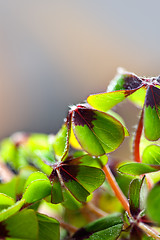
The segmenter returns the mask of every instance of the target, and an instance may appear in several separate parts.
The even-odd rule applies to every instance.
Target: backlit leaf
[[[87,98],[87,102],[93,107],[98,110],[103,111],[105,112],[109,110],[119,103],[123,101],[127,97],[136,91],[135,89],[133,90],[120,90],[111,92],[107,92],[96,94],[91,95]]]
[[[151,165],[143,163],[138,163],[132,162],[134,163],[128,163],[123,165],[119,167],[118,171],[122,173],[133,175],[140,175],[148,173],[155,172],[160,170],[160,165]]]
[[[62,204],[65,208],[70,210],[74,210],[74,211],[79,209],[82,205],[82,203],[81,203],[75,199],[73,195],[65,188],[62,189],[63,193],[63,197],[64,201],[63,200]],[[88,198],[87,199],[88,201]]]
[[[59,188],[61,186],[65,186],[70,192],[78,201],[82,202],[86,201],[87,197],[103,183],[105,179],[105,175],[103,171],[99,168],[97,168],[85,165],[84,166],[85,162],[86,155],[76,158],[70,158],[70,157],[63,162],[59,163],[53,170],[49,178],[53,186],[52,191],[55,194],[52,194],[52,201],[56,203],[60,202],[63,198],[63,192],[61,192]],[[90,157],[90,160],[92,160],[92,157]],[[56,197],[56,191],[58,195]]]
[[[118,120],[123,126],[124,127],[125,137],[129,136],[129,134],[128,130],[125,125],[125,123],[122,117],[117,113],[111,110],[110,110],[106,112],[108,113],[107,114],[111,115],[112,116]]]
[[[2,193],[0,193],[0,212],[3,208],[4,209],[14,204],[15,203],[14,199]]]
[[[78,142],[74,134],[73,129],[72,127],[71,129],[71,134],[70,139],[70,143],[72,147],[78,150],[81,150],[82,148]]]
[[[146,138],[152,141],[155,141],[159,139],[160,137],[160,89],[154,86],[149,86],[151,87],[148,87],[145,100],[144,113],[144,130]]]
[[[25,199],[26,203],[32,203],[42,199],[47,196],[51,194],[51,189],[52,187],[49,180],[37,180],[32,182],[31,182],[29,186],[26,189],[23,195],[23,199]]]
[[[151,164],[156,165],[160,165],[160,146],[156,145],[149,145],[148,148],[147,146],[143,152],[142,159],[143,163]]]
[[[0,222],[5,220],[11,216],[13,215],[20,210],[23,205],[24,205],[25,201],[24,199],[23,199],[19,201],[7,208],[2,210],[0,213]]]
[[[62,193],[61,184],[58,176],[56,171],[55,169],[53,173],[52,171],[52,178],[51,182],[52,186],[51,195],[51,202],[55,204],[60,203],[64,201],[64,198]]]
[[[144,87],[142,87],[140,88],[132,94],[129,96],[128,97],[129,100],[138,106],[138,107],[143,108],[143,107],[145,100],[146,92],[146,88]]]
[[[142,80],[136,75],[134,73],[128,72],[121,68],[118,69],[118,73],[115,77],[110,83],[107,90],[109,91],[126,90],[131,90],[139,88],[142,84]]]
[[[67,125],[65,124],[63,124],[62,127],[56,135],[54,139],[53,145],[54,151],[57,157],[59,157],[61,160],[61,156],[62,157],[64,153],[66,148],[67,134]]]
[[[124,131],[123,127],[120,122],[108,114],[79,105],[76,109],[72,111],[72,125],[74,133],[76,137],[82,148],[83,149],[88,153],[94,156],[99,156],[104,154],[110,152],[114,151],[122,142],[124,138]]]
[[[40,180],[47,180],[48,182],[48,178],[47,175],[43,174],[45,173],[39,172],[35,172],[31,174],[28,178],[25,184],[25,188],[27,188],[33,181]]]

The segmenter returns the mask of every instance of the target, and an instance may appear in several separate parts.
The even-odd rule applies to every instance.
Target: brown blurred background
[[[84,100],[91,93],[95,93],[105,91],[109,81],[115,76],[117,66],[121,66],[140,75],[156,75],[160,73],[160,24],[159,15],[160,3],[158,0],[150,1],[145,0],[139,1],[112,1],[104,0],[96,1],[76,0],[62,1],[48,0],[44,1],[40,0],[29,1],[13,0],[15,1],[3,0],[0,3],[0,109],[1,113],[0,130],[0,138],[6,137],[16,131],[56,133],[62,124],[68,110],[68,105],[77,103]],[[116,108],[117,112],[121,113],[124,117],[129,128],[132,132],[132,127],[137,121],[138,110],[130,104],[125,103]]]

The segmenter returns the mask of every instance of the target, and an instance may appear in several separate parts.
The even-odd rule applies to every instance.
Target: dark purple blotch
[[[61,176],[64,182],[74,181],[78,181],[77,180],[76,178],[80,169],[79,170],[79,166],[71,165],[67,166],[69,165],[65,165],[61,166],[60,170],[59,168]]]
[[[56,167],[54,167],[49,177],[49,179],[52,183],[52,181],[57,181],[58,175],[56,169]]]
[[[141,86],[142,84],[142,80],[139,78],[133,75],[129,75],[125,77],[124,78],[124,82],[123,86],[125,90],[132,90],[137,88]]]
[[[144,234],[140,228],[139,228],[135,225],[133,225],[130,232],[130,240],[142,240],[142,238],[144,235]]]
[[[70,240],[80,240],[87,239],[94,233],[92,232],[87,232],[85,228],[81,228],[75,233],[74,234],[71,238]]]
[[[9,231],[7,230],[6,225],[2,222],[0,222],[0,239],[6,239],[6,237],[9,237]]]
[[[147,90],[145,101],[145,103],[146,107],[150,106],[151,108],[158,107],[160,104],[160,89],[156,87],[152,86],[149,86]]]
[[[139,214],[141,211],[139,207],[137,207],[133,204],[130,205],[130,210],[133,217],[136,218]]]
[[[89,108],[82,107],[76,106],[78,107],[74,110],[73,111],[72,116],[72,120],[75,126],[80,126],[85,127],[83,126],[87,125],[91,128],[95,127],[94,126],[92,122],[94,120],[96,120],[96,115],[94,111],[95,110],[93,110]]]

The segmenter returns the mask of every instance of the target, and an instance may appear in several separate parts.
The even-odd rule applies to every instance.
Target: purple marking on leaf
[[[123,86],[125,90],[132,90],[138,88],[141,84],[142,86],[142,80],[136,76],[134,75],[129,75],[125,77],[124,78],[124,82]]]
[[[54,168],[49,177],[50,182],[51,181],[55,181],[54,180],[56,181],[58,177],[58,175],[56,169],[57,168]]]
[[[71,239],[72,240],[82,240],[90,237],[93,233],[94,232],[89,232],[85,230],[87,229],[83,228],[81,228],[76,232],[75,232]]]
[[[76,178],[78,174],[79,170],[79,166],[75,166],[69,165],[71,166],[63,165],[60,169],[60,173],[62,178],[64,182],[73,181],[71,180],[77,181]]]
[[[142,240],[142,238],[144,234],[140,228],[139,228],[135,225],[133,225],[133,226],[130,233],[130,239],[133,240]]]
[[[83,156],[82,156],[75,158],[72,156],[68,156],[70,157],[67,157],[65,161],[62,163],[69,165],[77,165],[82,163],[81,159],[82,159]]]
[[[153,107],[157,108],[158,105],[159,107],[160,103],[160,89],[156,87],[152,86],[149,86],[147,90],[145,102],[146,107],[150,106],[151,108],[155,108]]]
[[[0,239],[5,239],[5,237],[9,237],[9,232],[6,227],[6,225],[2,222],[0,222]]]
[[[94,110],[88,108],[80,107],[76,106],[78,107],[74,110],[73,111],[72,120],[76,127],[77,125],[79,126],[83,126],[83,128],[86,124],[87,125],[91,128],[95,127],[94,126],[92,122],[94,120],[96,120],[96,113],[95,115]]]
[[[125,90],[124,95],[125,93],[125,97],[127,97],[132,94],[139,89],[133,89],[131,90]]]
[[[132,204],[130,207],[130,209],[132,216],[136,218],[136,216],[138,216],[141,211],[139,207],[138,208]]]

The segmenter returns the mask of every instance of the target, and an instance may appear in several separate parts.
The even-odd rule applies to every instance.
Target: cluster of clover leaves
[[[148,239],[160,239],[160,173],[160,146],[158,145],[160,136],[160,77],[145,78],[139,77],[132,73],[120,70],[109,86],[106,92],[90,95],[85,103],[71,106],[66,119],[59,132],[55,135],[17,133],[1,142],[0,157],[0,172],[1,176],[0,191],[0,239],[51,240],[57,240],[61,239],[76,240],[88,239],[93,240],[102,240],[129,239],[133,240]],[[109,166],[107,154],[117,149],[129,134],[121,117],[110,109],[127,98],[141,108],[140,120],[134,135],[133,146],[134,161],[119,163],[118,168],[111,157]]]

